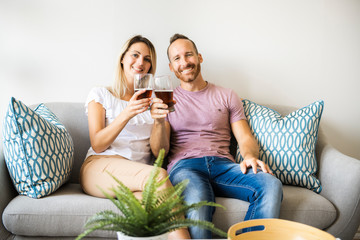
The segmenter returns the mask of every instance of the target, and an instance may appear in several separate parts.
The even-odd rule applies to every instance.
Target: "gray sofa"
[[[15,190],[8,174],[3,155],[2,143],[0,149],[0,185],[1,189],[0,206],[2,217],[2,222],[0,226],[0,239],[72,239],[83,231],[83,225],[88,217],[101,210],[114,208],[109,200],[89,196],[83,193],[79,184],[79,170],[90,144],[88,134],[87,119],[84,112],[83,103],[47,103],[46,105],[55,113],[71,134],[74,144],[74,165],[70,181],[59,188],[55,193],[40,199],[32,199],[25,196],[19,196]],[[307,189],[293,186],[284,186],[284,196],[281,208],[281,218],[304,223],[324,230],[343,240],[352,240],[360,222],[360,161],[342,154],[328,144],[320,128],[316,152],[319,168],[318,176],[322,184],[323,189],[321,193],[317,194]],[[216,198],[217,202],[225,206],[227,210],[217,209],[214,216],[214,224],[226,231],[231,225],[243,220],[249,203],[234,199]],[[115,234],[101,231],[93,234],[91,239],[104,238],[115,238]],[[294,108],[274,106],[268,106],[284,114],[291,112]],[[233,141],[232,152],[234,153],[236,145]]]

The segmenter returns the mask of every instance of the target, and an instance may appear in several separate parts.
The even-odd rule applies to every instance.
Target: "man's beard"
[[[201,67],[199,62],[196,66],[197,67],[193,67],[196,65],[194,64],[187,64],[184,68],[184,69],[188,68],[192,68],[196,71],[193,74],[193,76],[186,79],[182,78],[182,76],[180,72],[179,71],[175,72],[175,74],[177,77],[179,79],[185,82],[191,82],[195,80],[199,74],[201,70]]]

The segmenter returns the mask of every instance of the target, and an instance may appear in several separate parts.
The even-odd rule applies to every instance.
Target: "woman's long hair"
[[[115,96],[115,97],[120,98],[124,97],[127,91],[131,91],[128,88],[126,78],[123,67],[122,61],[125,55],[131,46],[136,43],[141,42],[145,43],[148,47],[150,51],[151,65],[151,66],[148,72],[149,73],[155,74],[156,68],[156,53],[155,49],[153,45],[147,38],[141,36],[141,35],[137,35],[126,41],[126,42],[122,48],[116,63],[116,67],[115,69],[113,85],[107,89]]]

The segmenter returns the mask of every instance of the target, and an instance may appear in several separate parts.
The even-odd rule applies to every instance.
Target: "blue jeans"
[[[245,217],[245,220],[265,218],[278,218],[280,213],[280,207],[282,199],[282,183],[275,177],[259,170],[257,174],[253,173],[252,169],[248,169],[246,175],[241,172],[239,164],[233,162],[227,158],[215,157],[209,157],[198,158],[181,160],[174,165],[170,171],[170,180],[174,186],[185,179],[189,179],[189,183],[184,192],[184,198],[187,204],[195,203],[203,200],[215,202],[215,196],[233,198],[239,199],[250,203],[249,208]],[[206,206],[197,210],[193,210],[187,213],[186,217],[192,219],[206,220],[212,223],[212,218],[215,208]],[[190,234],[193,239],[208,239],[212,238],[211,232],[202,228],[196,227],[189,227]]]

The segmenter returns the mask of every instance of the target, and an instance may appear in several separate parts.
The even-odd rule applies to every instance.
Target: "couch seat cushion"
[[[67,183],[60,188],[54,193],[48,196],[38,199],[34,199],[24,196],[19,195],[12,200],[4,210],[3,215],[3,223],[7,230],[17,235],[30,236],[66,236],[75,237],[84,231],[83,227],[87,219],[98,211],[109,209],[116,211],[116,209],[109,200],[90,196],[84,193],[79,184],[75,184]],[[103,231],[98,231],[88,236],[107,237],[116,237],[116,233],[112,233]]]
[[[5,209],[3,215],[3,222],[5,227],[14,234],[28,236],[65,236],[74,237],[80,234],[83,230],[84,224],[88,218],[97,212],[107,209],[117,211],[109,200],[90,196],[83,193],[79,184],[72,184],[68,183],[63,186],[56,192],[46,197],[39,199],[34,199],[24,196],[17,196],[11,201]],[[289,186],[284,186],[284,197],[281,209],[281,218],[304,223],[319,228],[323,229],[329,226],[336,219],[336,211],[333,205],[322,196],[304,188]],[[217,207],[214,217],[214,224],[225,231],[232,225],[243,220],[249,204],[243,201],[229,198],[216,198],[216,202],[225,206],[226,210]],[[115,233],[111,233],[102,231],[92,233],[91,236],[104,237],[116,237]]]
[[[320,229],[325,229],[331,225],[335,221],[337,214],[336,210],[332,203],[319,194],[305,188],[293,186],[287,186],[283,186],[283,199],[281,207],[280,216],[281,219],[291,220],[313,226]],[[213,222],[216,226],[223,230],[227,230],[228,227],[236,223],[243,221],[250,203],[239,200],[228,198],[216,198],[216,202],[226,207],[226,210],[221,208],[217,208],[214,215]]]

